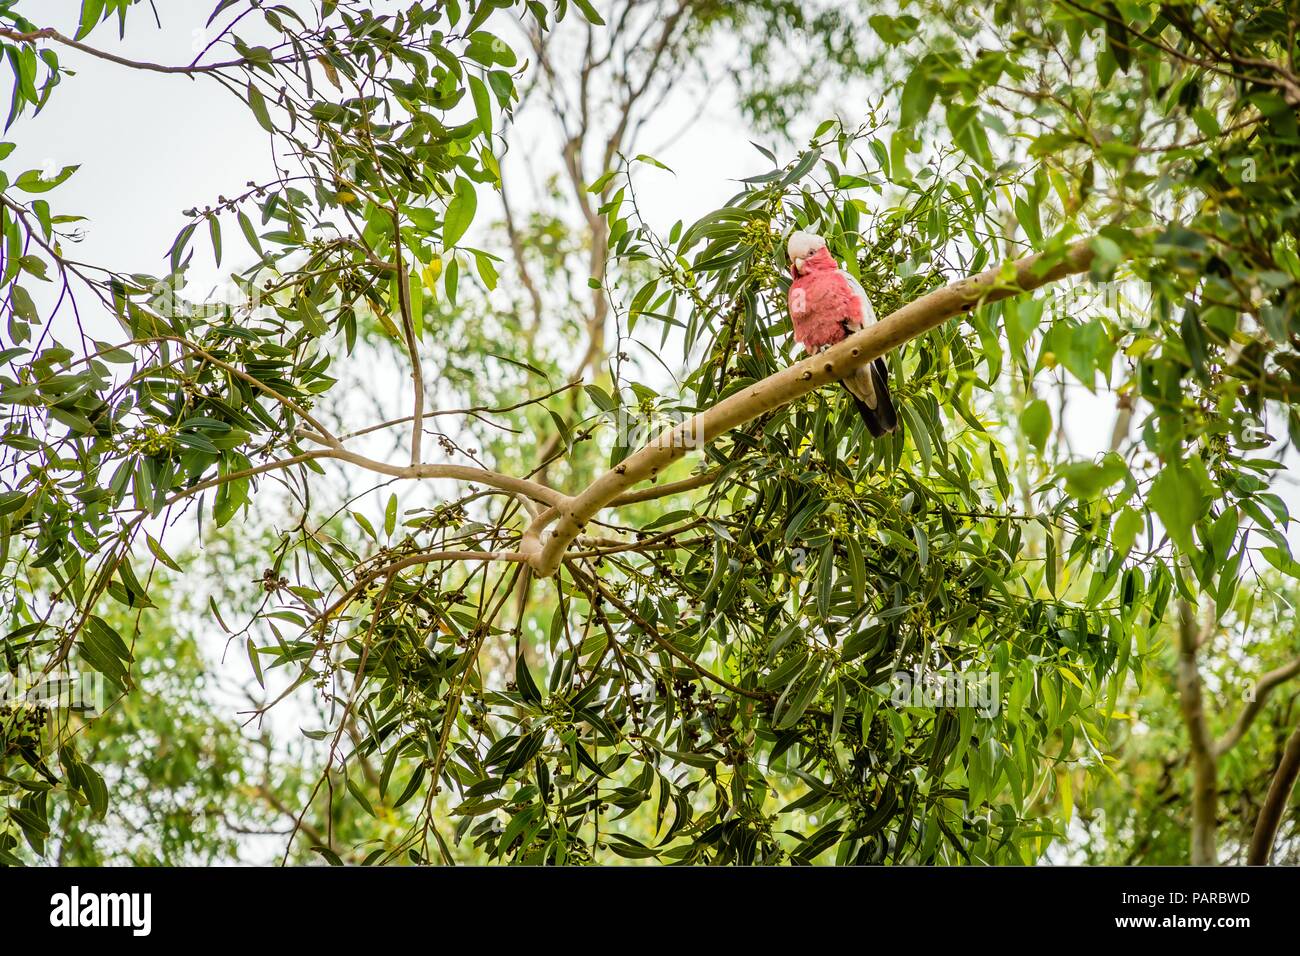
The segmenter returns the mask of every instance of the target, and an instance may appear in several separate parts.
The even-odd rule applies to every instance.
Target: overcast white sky
[[[273,173],[268,138],[243,104],[213,81],[132,70],[59,46],[60,61],[79,75],[66,78],[42,114],[20,118],[5,138],[18,146],[6,165],[11,169],[58,167],[80,163],[81,170],[49,197],[57,210],[86,215],[85,240],[76,250],[77,259],[135,271],[165,272],[165,256],[176,233],[187,222],[181,211],[241,192],[248,180],[267,178]],[[736,188],[734,180],[763,169],[768,165],[750,144],[743,124],[724,102],[706,111],[699,122],[658,157],[680,172],[677,176],[657,171],[640,182],[652,220],[666,226],[678,218],[692,219],[724,201]],[[163,27],[159,29],[146,5],[131,9],[124,40],[119,40],[115,24],[102,24],[87,42],[129,58],[167,64],[189,63],[214,0],[167,0],[158,3]],[[48,0],[41,11],[41,23],[74,34],[80,8],[80,0]],[[648,126],[643,145],[648,149],[673,136],[682,125],[682,112],[676,110]],[[194,257],[191,280],[198,287],[210,287],[220,277],[201,247]],[[547,123],[520,126],[518,139],[536,156],[536,138],[550,134]],[[399,5],[379,0],[375,9]]]

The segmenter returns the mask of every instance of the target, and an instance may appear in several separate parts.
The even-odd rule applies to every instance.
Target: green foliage
[[[9,857],[168,861],[233,853],[233,841],[159,796],[191,780],[209,801],[243,785],[249,815],[292,816],[292,852],[336,862],[1035,863],[1070,835],[1076,815],[1129,798],[1111,782],[1127,759],[1142,810],[1094,834],[1086,854],[1111,860],[1169,789],[1149,769],[1179,728],[1169,691],[1143,696],[1169,665],[1165,613],[1178,600],[1249,634],[1260,558],[1284,577],[1296,575],[1271,431],[1297,437],[1297,174],[1294,15],[1285,5],[908,5],[897,13],[784,4],[683,4],[655,47],[674,62],[707,61],[709,38],[733,30],[760,74],[741,86],[746,110],[800,142],[721,205],[659,233],[645,221],[636,186],[664,164],[610,139],[603,170],[589,178],[577,137],[565,147],[582,226],[546,207],[505,226],[512,264],[486,219],[501,180],[500,145],[542,50],[514,51],[490,29],[512,15],[542,38],[576,14],[594,38],[621,21],[589,2],[412,4],[394,16],[325,0],[307,18],[284,5],[216,4],[231,56],[182,69],[238,95],[288,172],[186,214],[163,277],[88,270],[61,251],[69,223],[44,197],[75,172],[0,171],[7,327],[1,376],[0,569],[9,671],[69,662],[103,676],[120,706],[86,728],[34,725],[30,712],[3,717],[1,850]],[[1035,252],[1045,275],[1083,238],[1094,256],[1081,283],[986,303],[888,353],[901,430],[874,442],[829,388],[710,439],[676,484],[618,502],[576,541],[555,577],[535,581],[525,547],[548,513],[651,438],[626,423],[661,425],[743,394],[792,362],[783,237],[796,228],[819,231],[884,316],[951,282]],[[222,734],[209,749],[209,715],[150,707],[165,649],[138,636],[160,614],[163,567],[182,580],[212,554],[216,531],[237,549],[210,598],[211,617],[271,704],[306,707],[311,771],[249,784],[248,746]],[[43,106],[63,74],[53,41],[0,0],[16,117]],[[111,791],[148,815],[147,839],[106,850],[107,783],[151,743],[138,729],[192,743]],[[1121,427],[1107,450],[1074,455],[1065,424],[1068,388],[1115,397]],[[881,80],[884,100],[808,131],[797,105],[847,72]],[[205,239],[216,263],[239,261],[237,306],[185,302],[175,293]],[[420,389],[401,411],[365,428],[338,428],[389,371]],[[372,509],[329,468],[395,479],[462,480],[465,491],[386,489]],[[73,333],[62,310],[97,295],[126,334],[114,343]],[[79,38],[113,15],[124,26],[131,3],[85,2]],[[824,52],[787,83],[775,71],[803,38]],[[432,425],[450,414],[504,426],[477,448],[472,431]],[[198,518],[201,551],[163,541],[185,511]],[[899,698],[904,679],[991,697]],[[1235,756],[1225,786],[1249,792],[1266,768]],[[1152,698],[1164,717],[1134,743],[1129,709]],[[1078,298],[1119,279],[1141,287],[1097,309]],[[1240,660],[1221,644],[1206,671],[1230,685]],[[238,39],[243,12],[279,38],[267,47]],[[633,347],[664,362],[672,388],[627,357]],[[370,457],[376,433],[399,435],[394,461]],[[588,357],[571,373],[574,333],[590,337]],[[63,290],[39,306],[28,289],[46,281]],[[1182,851],[1176,841],[1136,857],[1165,861]]]
[[[42,726],[26,737],[5,726],[4,778],[0,778],[0,797],[7,805],[9,829],[0,836],[0,857],[8,863],[46,859],[65,865],[157,864],[180,865],[223,861],[238,851],[241,831],[250,832],[276,816],[257,795],[256,770],[237,725],[213,712],[206,662],[195,639],[176,632],[171,622],[177,613],[167,600],[167,582],[158,581],[151,592],[163,605],[138,615],[105,601],[106,625],[129,635],[134,664],[132,692],[116,696],[106,687],[100,712],[17,707],[14,712],[41,716]]]

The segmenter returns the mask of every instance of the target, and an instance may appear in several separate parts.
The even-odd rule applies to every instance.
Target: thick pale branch
[[[1031,256],[958,281],[923,296],[826,351],[780,371],[670,429],[606,473],[559,508],[554,530],[546,545],[529,556],[539,576],[552,576],[561,564],[566,549],[598,511],[615,501],[636,483],[653,478],[691,450],[759,416],[780,407],[825,384],[840,379],[849,372],[979,304],[1001,300],[1087,270],[1094,259],[1090,241],[1080,241],[1056,253]]]

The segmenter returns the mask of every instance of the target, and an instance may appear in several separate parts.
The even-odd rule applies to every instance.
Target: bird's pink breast
[[[840,341],[846,336],[845,323],[855,327],[863,322],[861,302],[848,284],[837,271],[814,271],[800,277],[793,282],[789,291],[789,300],[795,340],[810,353]]]

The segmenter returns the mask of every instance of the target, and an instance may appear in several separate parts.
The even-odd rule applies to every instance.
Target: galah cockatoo
[[[787,250],[793,281],[789,290],[789,305],[795,338],[808,354],[815,354],[841,341],[848,335],[876,321],[874,310],[861,285],[852,275],[841,269],[830,254],[822,236],[796,230],[788,240]],[[878,437],[897,429],[897,416],[888,386],[888,368],[882,357],[857,368],[842,380],[871,435]]]

